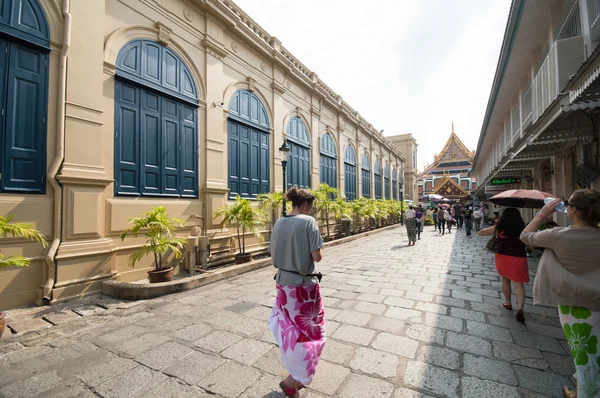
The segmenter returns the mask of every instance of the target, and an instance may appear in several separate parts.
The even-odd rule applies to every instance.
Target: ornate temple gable
[[[434,155],[435,162],[444,162],[462,160],[467,160],[472,161],[474,157],[474,151],[469,150],[459,138],[454,131],[454,125],[452,122],[452,131],[450,136],[441,152],[438,154]]]
[[[455,182],[447,175],[444,175],[438,183],[434,189],[434,193],[440,195],[448,197],[464,196],[468,196],[468,193]]]

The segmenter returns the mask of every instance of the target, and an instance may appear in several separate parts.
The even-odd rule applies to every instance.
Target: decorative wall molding
[[[173,31],[161,22],[157,21],[156,23],[156,27],[158,31],[158,42],[166,46],[170,45],[170,36]]]
[[[248,84],[248,91],[252,92],[256,91],[256,87],[257,81],[253,78],[250,76],[248,76],[246,80],[247,80]]]
[[[186,8],[183,11],[184,18],[189,22],[192,22],[194,19],[194,13],[190,10]]]
[[[280,83],[274,80],[271,86],[274,92],[279,95],[283,95],[286,91],[286,90],[285,86]]]
[[[202,42],[206,50],[209,54],[222,61],[230,52],[221,44],[209,36],[207,36]]]

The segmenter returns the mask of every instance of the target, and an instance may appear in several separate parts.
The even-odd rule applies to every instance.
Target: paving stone
[[[509,330],[507,329],[496,326],[494,326],[484,323],[472,321],[467,321],[467,333],[476,336],[491,340],[500,341],[509,343],[513,342],[513,340]]]
[[[461,308],[452,307],[450,310],[450,314],[452,317],[456,317],[468,320],[476,321],[481,322],[485,322],[485,317],[484,313],[465,309]]]
[[[361,312],[354,311],[348,310],[342,310],[334,319],[339,322],[357,326],[364,326],[371,320],[371,315]]]
[[[407,328],[406,334],[408,337],[426,342],[440,345],[444,344],[445,335],[444,331],[439,329],[424,325],[412,325]]]
[[[404,290],[394,289],[381,289],[380,294],[390,297],[403,297],[405,291]]]
[[[500,292],[492,287],[490,289],[482,288],[484,289],[478,288],[471,288],[468,290],[472,293],[481,294],[481,295],[489,297],[498,299],[500,296]]]
[[[12,352],[21,350],[25,348],[21,343],[16,342],[12,343],[11,343],[0,346],[0,357],[7,354]]]
[[[555,338],[556,339],[565,340],[566,338],[563,329],[560,327],[555,327],[551,326],[543,325],[533,322],[526,322],[526,326],[529,331],[534,334],[543,335]]]
[[[401,320],[412,320],[418,318],[419,320],[422,316],[422,312],[414,310],[397,307],[392,306],[391,305],[383,316]]]
[[[378,304],[367,302],[362,301],[358,303],[357,303],[354,309],[357,311],[368,313],[375,315],[380,315],[384,313],[387,307],[383,304]]]
[[[444,348],[432,346],[422,345],[419,355],[416,357],[419,361],[446,368],[456,370],[460,368],[460,354],[454,351]]]
[[[388,333],[383,332],[378,334],[376,338],[371,345],[378,350],[388,352],[408,358],[414,358],[418,347],[418,342],[414,340],[401,336],[392,335]]]
[[[477,355],[488,356],[488,357],[492,355],[491,348],[491,343],[480,338],[452,332],[448,332],[446,342],[447,346],[451,348],[455,349],[461,352],[465,352],[472,353]]]
[[[195,351],[194,352],[173,363],[163,371],[165,374],[176,377],[191,385],[195,385],[200,380],[226,362],[222,358]]]
[[[517,388],[487,380],[483,380],[473,377],[463,377],[461,386],[462,398],[517,398],[521,397],[517,389]]]
[[[537,370],[517,365],[515,369],[520,386],[529,390],[552,396],[556,396],[562,389],[564,385],[574,388],[574,386],[568,378],[554,374],[554,373]]]
[[[466,304],[464,300],[452,298],[450,297],[445,297],[437,296],[434,301],[439,304],[447,305],[448,306],[459,307],[464,308]]]
[[[531,368],[542,370],[548,370],[550,367],[547,362],[543,359],[539,359],[528,358],[524,359],[520,359],[513,361],[513,364],[525,366]],[[571,375],[573,374],[572,372]]]
[[[356,344],[367,345],[369,344],[375,334],[375,331],[368,329],[350,325],[342,325],[332,334],[332,338],[338,339],[344,341]]]
[[[89,304],[87,305],[77,305],[71,309],[71,310],[82,317],[85,317],[98,314],[103,312],[107,310],[106,309],[93,304]]]
[[[147,351],[135,357],[136,361],[156,370],[164,369],[180,359],[192,353],[193,350],[180,344],[173,342],[167,342],[163,344]]]
[[[216,369],[207,376],[200,380],[197,384],[209,392],[214,394],[218,394],[228,398],[236,398],[259,379],[260,373],[253,368],[228,361]]]
[[[493,341],[493,350],[494,356],[507,361],[511,361],[528,358],[540,359],[542,358],[542,354],[539,350],[535,349],[527,348],[514,344],[509,344],[501,342]]]
[[[353,308],[359,303],[371,304],[373,303],[360,302],[353,300],[340,300],[340,301],[335,307],[340,310]],[[325,310],[326,312],[330,309],[326,308]]]
[[[332,339],[328,339],[324,347],[321,357],[323,360],[335,363],[341,364],[345,364],[354,357],[354,347],[350,345],[341,343],[336,341]]]
[[[333,297],[345,300],[353,300],[361,294],[352,292],[345,291],[337,291],[331,295]]]
[[[396,319],[384,317],[373,317],[369,323],[369,328],[387,332],[394,334],[401,334],[405,327],[406,323],[402,321]]]
[[[393,297],[389,297],[384,300],[384,304],[398,307],[409,308],[409,309],[414,307],[415,303],[415,301],[406,299],[407,298]]]
[[[484,379],[496,381],[515,386],[517,385],[517,380],[515,377],[512,367],[508,363],[468,354],[465,354],[463,358],[463,369],[464,373]]]
[[[162,333],[150,333],[116,344],[114,347],[114,349],[131,356],[136,356],[159,345],[164,343],[170,339],[170,336]]]
[[[76,376],[89,387],[94,387],[114,377],[138,366],[138,364],[132,360],[120,357],[101,349],[98,353],[94,353],[94,355],[87,355],[85,359],[85,366],[79,366],[80,369],[76,371]]]
[[[350,370],[346,367],[320,360],[313,381],[310,386],[310,388],[326,395],[333,395],[350,373]]]
[[[420,393],[420,392],[406,388],[400,388],[395,391],[394,398],[433,398],[432,396]]]
[[[152,389],[144,394],[143,398],[214,398],[214,396],[197,387],[188,385],[174,378],[167,378],[169,379],[162,383],[155,384]]]
[[[235,360],[246,365],[251,365],[272,348],[272,345],[259,341],[251,339],[242,339],[224,350],[221,354],[223,357]]]
[[[43,396],[51,398],[95,398],[98,396],[82,383],[76,380],[70,379],[51,389],[44,392]]]
[[[409,361],[406,368],[404,376],[404,382],[408,385],[447,397],[456,397],[457,391],[460,381],[458,374],[442,368],[418,361]]]
[[[331,320],[335,318],[342,310],[329,308],[325,310],[325,319],[327,320]]]
[[[150,369],[144,366],[138,366],[108,380],[97,386],[94,389],[100,396],[108,398],[116,397],[132,397],[143,396],[152,391],[154,384],[160,384],[167,381],[168,377],[161,373]]]
[[[281,390],[279,386],[281,379],[272,375],[268,374],[262,374],[257,382],[250,386],[239,398],[278,398],[282,397]]]
[[[374,378],[357,374],[351,374],[340,393],[340,398],[385,398],[390,397],[394,390],[393,384]]]
[[[464,328],[462,319],[431,313],[425,313],[425,324],[429,326],[458,332],[462,332]]]
[[[178,330],[178,331],[173,334],[173,337],[186,341],[196,341],[205,336],[211,333],[213,330],[211,327],[205,324],[194,324],[196,325],[191,325]]]
[[[242,339],[242,337],[228,332],[221,332],[217,331],[210,334],[195,342],[194,344],[196,347],[217,353],[222,351],[238,341]]]
[[[380,294],[370,294],[364,293],[366,294],[360,294],[357,298],[356,296],[356,300],[361,301],[365,301],[375,303],[381,303],[385,298],[386,297]]]
[[[430,312],[445,315],[447,314],[447,306],[431,303],[417,302],[415,309],[422,311]]]
[[[61,311],[58,311],[47,314],[43,316],[43,319],[48,322],[55,325],[59,325],[71,322],[75,320],[81,319],[81,316],[74,312],[70,310],[65,310]]]
[[[511,333],[514,339],[517,344],[525,347],[538,349],[542,351],[552,352],[559,354],[565,354],[563,349],[556,339],[546,336],[542,336],[526,332],[514,330],[511,330]]]
[[[378,294],[380,290],[381,289],[372,285],[370,286],[358,286],[355,290],[355,292],[359,293],[363,293]],[[393,288],[393,283],[392,286]]]
[[[431,294],[419,292],[407,291],[404,296],[406,298],[419,301],[429,302],[433,301],[434,296]]]
[[[244,313],[251,310],[256,308],[260,306],[259,305],[255,303],[251,302],[243,301],[234,304],[230,306],[223,308],[226,310],[238,313]]]
[[[454,291],[453,289],[451,294],[453,298],[483,303],[483,298],[481,294],[470,293],[461,291],[455,289]]]
[[[322,297],[322,303],[325,308],[332,308],[336,306],[338,304],[342,302],[341,299],[334,298],[330,297]]]
[[[61,384],[62,380],[54,370],[34,375],[24,380],[19,381],[1,389],[0,390],[0,397],[21,398],[27,398],[36,396]]]
[[[396,376],[397,369],[400,363],[398,357],[388,352],[380,351],[364,347],[358,348],[354,357],[349,364],[351,369],[357,371],[386,378],[391,378]]]
[[[140,326],[134,325],[129,325],[115,331],[99,336],[98,339],[99,341],[107,343],[115,343],[124,341],[129,339],[133,336],[138,336],[145,333],[149,332],[149,330]]]
[[[543,356],[545,360],[549,365],[553,371],[559,374],[567,376],[572,376],[575,372],[575,367],[573,357],[565,355],[560,355],[552,353],[544,352]]]

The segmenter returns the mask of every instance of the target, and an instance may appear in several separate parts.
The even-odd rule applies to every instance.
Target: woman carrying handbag
[[[495,260],[497,272],[502,277],[502,290],[506,301],[502,306],[508,310],[512,310],[511,297],[511,282],[515,285],[517,304],[517,309],[516,320],[520,322],[525,322],[523,310],[525,299],[525,293],[524,284],[529,282],[528,264],[526,254],[526,246],[519,238],[521,233],[524,229],[525,225],[519,211],[515,208],[506,208],[495,226],[490,227],[480,231],[478,236],[493,236],[486,246],[487,249],[495,253]]]

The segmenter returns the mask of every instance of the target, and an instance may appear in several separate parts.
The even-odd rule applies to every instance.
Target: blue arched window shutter
[[[379,160],[376,160],[374,168],[374,172],[375,194],[375,199],[381,199],[382,197],[382,185],[381,166]]]
[[[354,150],[352,146],[348,145],[345,150],[344,158],[345,192],[346,199],[349,201],[352,201],[356,199],[356,187],[357,183],[356,174],[356,155]]]
[[[0,139],[2,149],[0,160],[0,192],[45,193],[46,149],[47,119],[49,31],[45,16],[37,0],[5,0],[0,2]]]
[[[197,90],[190,71],[181,59],[167,47],[149,40],[135,40],[123,47],[118,55],[115,85],[115,195],[189,197],[198,197]]]
[[[325,183],[334,188],[337,188],[337,152],[335,142],[329,133],[325,133],[321,138],[320,165],[321,183]]]
[[[393,168],[392,173],[392,187],[393,191],[392,196],[393,200],[397,200],[398,189],[397,182],[397,175],[396,168]]]
[[[371,172],[370,159],[365,153],[362,158],[361,167],[362,189],[362,196],[367,198],[371,198]]]
[[[384,173],[384,186],[385,190],[383,196],[384,199],[390,199],[390,183],[389,166],[386,165]]]
[[[290,149],[288,164],[288,188],[295,186],[302,188],[310,188],[310,138],[307,127],[299,117],[292,117],[288,123],[287,128],[287,138]]]
[[[270,169],[269,165],[270,153],[270,144],[269,123],[267,111],[264,105],[257,95],[247,90],[240,90],[235,93],[230,100],[228,126],[228,174],[229,198],[233,199],[237,195],[246,198],[255,199],[258,194],[270,192]]]

